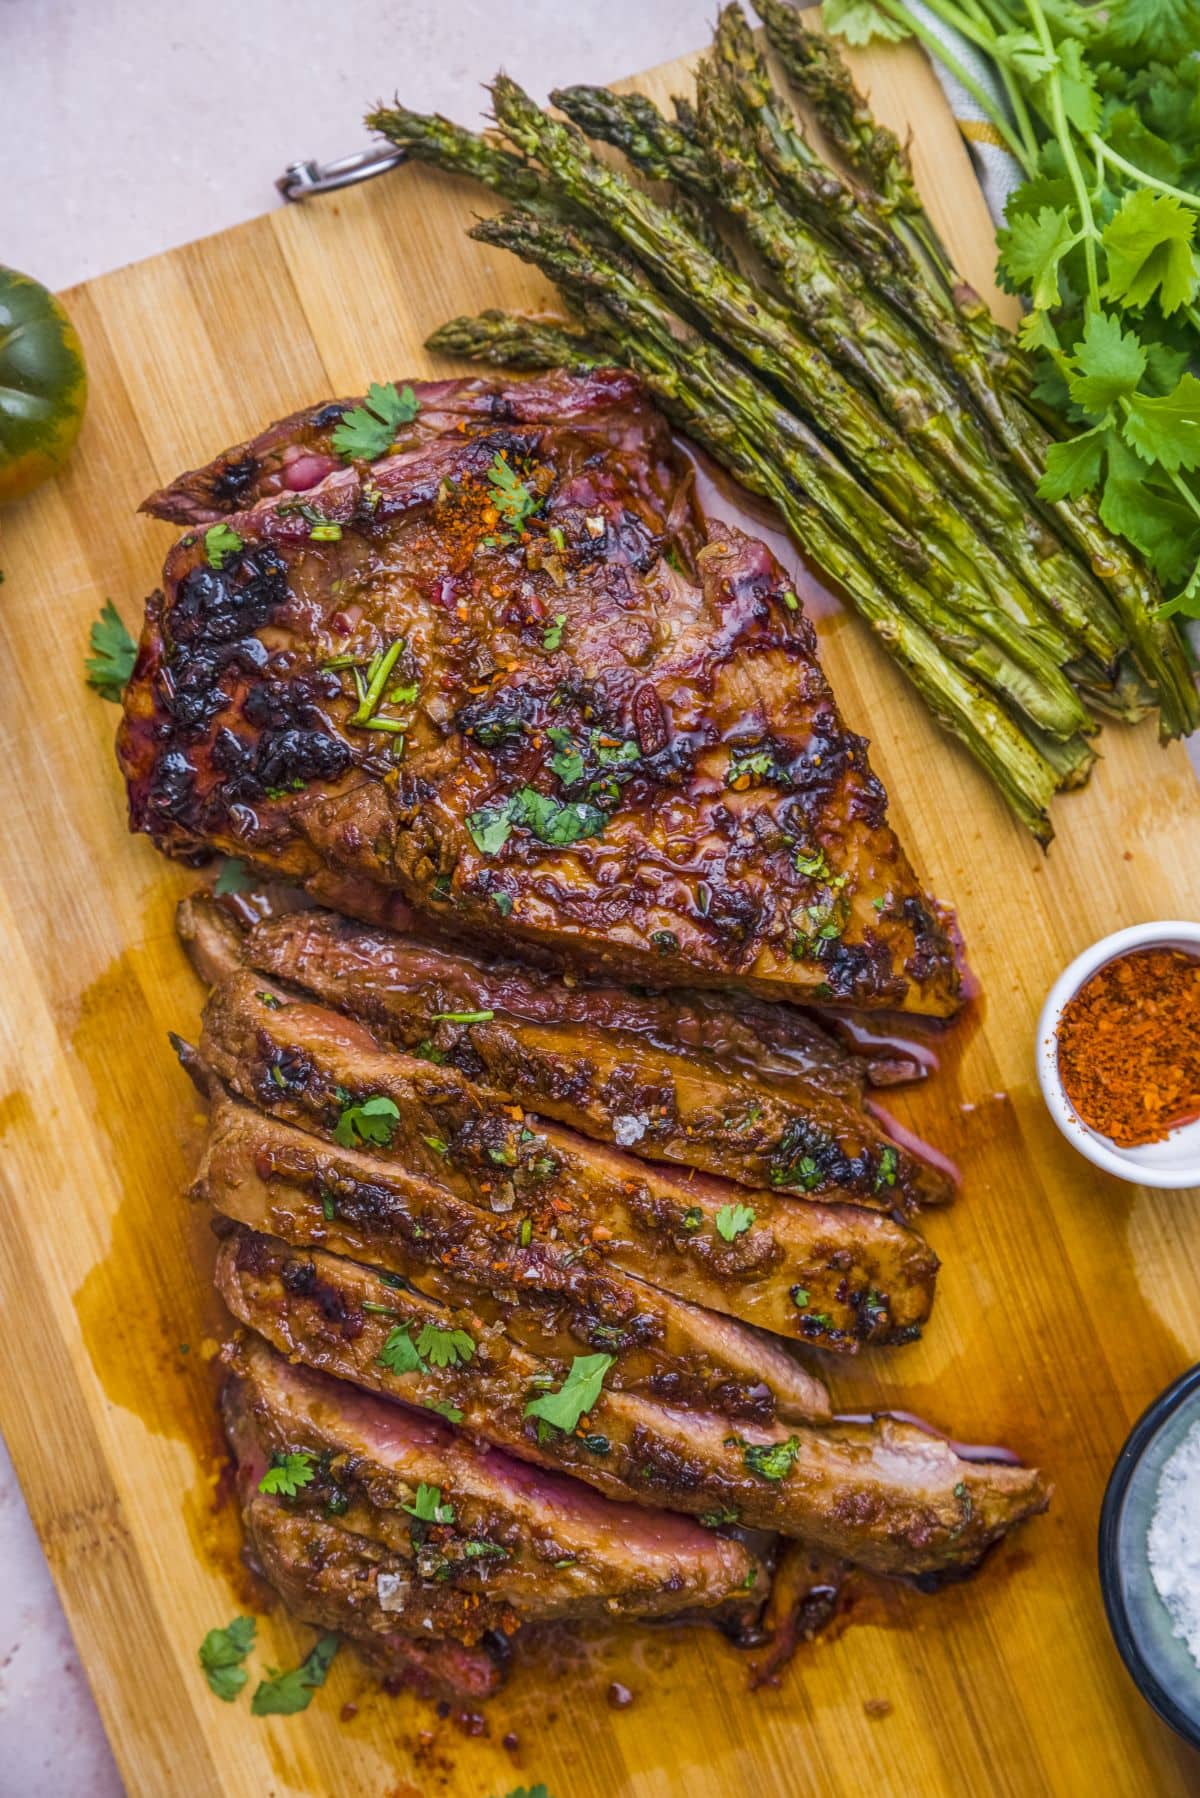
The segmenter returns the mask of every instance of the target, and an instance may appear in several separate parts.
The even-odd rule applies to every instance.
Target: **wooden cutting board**
[[[141,596],[155,583],[169,531],[134,515],[139,498],[168,478],[293,407],[428,368],[421,339],[451,313],[544,299],[535,276],[464,238],[479,192],[413,167],[88,283],[66,297],[91,363],[92,409],[66,475],[3,518],[0,675],[7,798],[0,853],[3,1001],[0,1419],[131,1793],[476,1798],[544,1780],[554,1798],[742,1794],[1181,1794],[1198,1789],[1200,1764],[1153,1716],[1125,1677],[1105,1628],[1093,1562],[1104,1480],[1131,1421],[1166,1382],[1200,1354],[1200,1196],[1135,1190],[1099,1176],[1058,1137],[1040,1103],[1033,1072],[1034,1019],[1053,976],[1076,951],[1114,927],[1159,916],[1195,916],[1200,876],[1200,793],[1181,747],[1160,751],[1151,727],[1108,731],[1090,789],[1057,807],[1058,842],[1044,859],[850,615],[820,619],[823,658],[850,721],[870,735],[898,825],[933,889],[956,906],[985,999],[948,1045],[939,1077],[896,1109],[961,1163],[963,1200],[928,1226],[944,1264],[938,1307],[924,1343],[830,1365],[835,1400],[847,1410],[885,1402],[919,1412],[964,1439],[1009,1444],[1047,1468],[1057,1487],[1052,1511],[999,1551],[978,1578],[934,1597],[864,1587],[842,1628],[801,1652],[778,1688],[749,1693],[747,1658],[707,1632],[663,1628],[611,1638],[521,1667],[474,1739],[414,1700],[379,1694],[347,1650],[306,1716],[263,1722],[209,1694],[195,1660],[203,1633],[263,1599],[238,1570],[239,1527],[220,1476],[211,1361],[222,1320],[206,1284],[208,1223],[181,1202],[202,1123],[165,1033],[194,1033],[201,993],[173,939],[172,906],[193,878],[129,835],[111,748],[116,716],[81,681],[86,628],[108,594],[135,628]],[[982,199],[937,85],[908,47],[862,55],[859,68],[883,118],[913,135],[919,180],[966,273],[989,293],[994,240]],[[262,1616],[258,1663],[296,1664],[313,1633]],[[659,98],[687,84],[683,63],[637,82]],[[614,1677],[636,1694],[629,1710],[605,1702]]]

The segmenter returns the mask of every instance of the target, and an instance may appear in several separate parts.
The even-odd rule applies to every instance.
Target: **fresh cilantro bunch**
[[[1163,610],[1200,617],[1200,311],[1196,234],[1200,200],[1200,4],[1195,0],[1113,0],[1101,6],[1070,0],[927,0],[928,8],[992,59],[1009,104],[1002,112],[903,0],[825,0],[824,22],[851,42],[916,36],[957,75],[985,109],[1026,176],[1006,207],[1006,225],[998,234],[1000,283],[1031,302],[1019,336],[1038,368],[1032,397],[1064,439],[1050,449],[1039,493],[1049,501],[1095,494],[1103,522],[1142,552],[1172,595]]]

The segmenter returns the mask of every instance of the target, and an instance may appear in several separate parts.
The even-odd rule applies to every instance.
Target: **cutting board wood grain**
[[[199,1107],[167,1044],[168,1030],[194,1034],[201,993],[173,939],[172,905],[196,878],[129,836],[111,748],[116,714],[81,684],[85,632],[108,594],[132,625],[170,537],[134,511],[146,491],[298,405],[428,369],[422,338],[451,313],[547,300],[537,276],[462,234],[482,202],[477,190],[413,167],[91,282],[66,297],[89,354],[93,401],[77,455],[59,481],[3,518],[0,673],[7,799],[0,853],[3,1001],[0,1418],[130,1792],[203,1798],[484,1796],[544,1780],[555,1798],[881,1793],[1181,1795],[1200,1785],[1200,1765],[1141,1704],[1109,1645],[1093,1567],[1102,1485],[1129,1423],[1166,1382],[1200,1354],[1200,1197],[1132,1190],[1096,1174],[1052,1130],[1034,1087],[1033,1038],[1040,999],[1065,959],[1118,924],[1195,913],[1200,880],[1200,793],[1180,747],[1160,751],[1151,728],[1107,731],[1091,787],[1057,807],[1058,839],[1048,859],[1013,825],[967,759],[938,731],[856,618],[833,611],[818,620],[825,663],[849,719],[871,737],[897,822],[933,889],[957,907],[984,1000],[944,1046],[941,1073],[893,1108],[962,1165],[963,1199],[928,1225],[944,1265],[938,1308],[924,1343],[828,1368],[840,1406],[901,1405],[970,1440],[1008,1443],[1045,1467],[1057,1486],[1052,1510],[997,1553],[979,1578],[934,1596],[863,1586],[834,1634],[803,1649],[777,1688],[747,1691],[748,1659],[708,1632],[661,1629],[542,1648],[470,1736],[410,1698],[382,1695],[347,1651],[305,1716],[264,1722],[208,1693],[195,1659],[203,1633],[247,1607],[261,1614],[255,1667],[295,1664],[313,1637],[273,1611],[238,1562],[239,1530],[222,1477],[212,1362],[222,1318],[207,1285],[208,1223],[180,1200],[202,1131]],[[932,74],[907,46],[856,59],[881,115],[912,136],[919,180],[964,270],[991,296],[992,229],[964,152]],[[682,63],[636,82],[659,98],[688,84]],[[636,1694],[629,1710],[605,1703],[614,1677]]]

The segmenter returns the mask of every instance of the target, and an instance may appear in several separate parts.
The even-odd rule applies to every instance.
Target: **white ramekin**
[[[1128,927],[1098,941],[1073,960],[1056,981],[1043,1006],[1037,1032],[1037,1072],[1044,1099],[1059,1130],[1080,1153],[1107,1172],[1132,1183],[1161,1188],[1179,1189],[1200,1185],[1200,1119],[1177,1127],[1163,1141],[1131,1148],[1120,1147],[1085,1124],[1065,1094],[1058,1069],[1056,1029],[1063,1010],[1085,982],[1104,964],[1135,949],[1180,948],[1200,957],[1200,924],[1176,919]]]

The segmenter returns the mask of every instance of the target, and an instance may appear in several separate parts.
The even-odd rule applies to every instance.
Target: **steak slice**
[[[300,1247],[312,1244],[390,1272],[447,1305],[472,1307],[533,1353],[562,1360],[592,1349],[615,1355],[623,1387],[675,1402],[763,1420],[828,1418],[830,1401],[822,1383],[776,1340],[604,1265],[594,1250],[577,1251],[555,1237],[522,1246],[502,1220],[466,1205],[441,1189],[409,1179],[401,1190],[386,1163],[327,1146],[227,1098],[219,1098],[191,1196],[212,1203],[225,1217]]]
[[[660,1405],[605,1385],[570,1433],[526,1411],[567,1375],[496,1335],[468,1312],[444,1313],[414,1293],[396,1291],[370,1270],[315,1250],[302,1251],[235,1227],[218,1254],[217,1288],[234,1315],[290,1358],[417,1406],[451,1407],[464,1429],[538,1464],[573,1473],[608,1496],[779,1532],[875,1571],[916,1577],[966,1569],[1015,1524],[1045,1508],[1049,1496],[1038,1472],[1023,1467],[964,1460],[941,1438],[891,1418],[783,1430]],[[444,1368],[399,1350],[432,1320],[472,1337],[472,1354]]]
[[[559,415],[436,434],[327,476],[305,499],[264,499],[213,533],[188,532],[167,556],[163,592],[151,597],[117,748],[130,791],[131,823],[173,854],[227,850],[374,918],[396,901],[504,953],[516,943],[564,962],[664,985],[735,985],[766,996],[951,1015],[960,997],[950,942],[887,822],[885,791],[868,766],[865,741],[846,729],[818,663],[813,631],[767,547],[719,524],[692,558],[697,519],[664,422],[629,375],[601,376],[555,376],[564,400]]]
[[[324,1006],[294,996],[264,976],[244,970],[213,991],[204,1010],[202,1053],[215,1067],[219,1043],[227,1059],[245,1059],[242,1080],[256,1083],[245,1095],[268,1110],[283,1101],[310,1118],[304,1127],[333,1131],[347,1103],[339,1094],[384,1096],[413,1110],[412,1124],[424,1145],[422,1159],[431,1172],[447,1161],[460,1136],[485,1134],[490,1146],[487,1162],[492,1168],[512,1165],[508,1138],[519,1144],[525,1109],[506,1091],[468,1077],[454,1064],[385,1047],[362,1024]],[[760,1108],[771,1120],[776,1140],[760,1159],[771,1169],[769,1188],[802,1203],[812,1199],[855,1204],[911,1216],[925,1187],[916,1159],[886,1142],[851,1156],[847,1139],[839,1141],[778,1101],[771,1105],[764,1090]],[[630,1112],[617,1111],[621,1098],[610,1100],[611,1138],[634,1153],[643,1148],[654,1127],[648,1119],[640,1137],[641,1121],[669,1090],[664,1081],[655,1091],[629,1095]],[[714,1073],[694,1111],[697,1118],[711,1116],[721,1102],[722,1081]],[[667,1146],[687,1153],[687,1131],[681,1127]],[[757,1132],[752,1100],[746,1101],[745,1135]],[[742,1089],[729,1082],[729,1105],[738,1112]],[[671,1064],[681,1079],[693,1066]],[[680,1106],[689,1113],[694,1107],[689,1097]],[[939,1197],[946,1187],[930,1182]],[[583,1061],[600,1052],[589,1047]]]
[[[232,1372],[222,1395],[223,1413],[243,1492],[251,1499],[271,1459],[299,1451],[310,1458],[312,1477],[287,1504],[298,1520],[335,1516],[341,1529],[378,1544],[394,1559],[378,1603],[394,1628],[403,1605],[404,1626],[444,1633],[472,1642],[494,1627],[510,1633],[517,1623],[533,1620],[674,1615],[687,1607],[714,1607],[740,1591],[765,1589],[759,1562],[739,1540],[716,1534],[673,1512],[649,1510],[603,1498],[583,1483],[520,1461],[488,1444],[473,1442],[438,1419],[285,1361],[256,1336],[232,1350]],[[413,1506],[443,1514],[422,1520]],[[431,1495],[420,1506],[419,1487]]]
[[[300,499],[345,464],[333,446],[333,434],[347,410],[365,404],[361,397],[319,402],[269,426],[256,437],[224,451],[208,464],[186,473],[145,500],[139,510],[184,526],[211,522],[267,499]],[[613,448],[619,447],[630,404],[630,378],[622,369],[598,369],[582,380],[552,372],[503,386],[491,377],[409,382],[418,407],[415,418],[398,429],[396,441],[401,451],[453,431],[458,436],[493,432],[498,426],[565,425],[578,418],[588,430],[602,429],[605,413],[611,413]],[[679,462],[671,444],[665,443],[660,467],[648,470],[660,498],[668,505],[679,481]]]
[[[204,1013],[199,1054],[204,1066],[248,1103],[326,1142],[359,1138],[363,1104],[375,1104],[378,1122],[368,1126],[373,1158],[389,1165],[400,1194],[411,1180],[444,1187],[468,1204],[501,1215],[518,1241],[563,1238],[697,1302],[802,1341],[847,1348],[859,1340],[904,1340],[917,1332],[930,1307],[937,1260],[922,1239],[886,1214],[743,1190],[695,1173],[683,1177],[484,1098],[456,1070],[379,1049],[358,1025],[322,1008],[289,1000],[262,977],[242,972],[212,994]],[[360,1204],[347,1221],[361,1227],[365,1208]]]
[[[275,1588],[289,1611],[300,1620],[349,1637],[385,1677],[430,1699],[478,1701],[493,1695],[503,1680],[504,1662],[488,1643],[466,1644],[449,1637],[415,1633],[416,1623],[401,1605],[396,1616],[381,1606],[377,1594],[380,1577],[389,1591],[393,1579],[403,1580],[406,1563],[386,1550],[328,1520],[291,1514],[273,1500],[255,1495],[244,1504],[243,1515],[250,1557],[264,1578]]]
[[[841,1042],[832,1030],[849,1027],[857,1033],[863,1021],[835,1014],[831,1030],[800,1008],[702,989],[659,991],[566,978],[523,963],[472,954],[460,945],[450,948],[414,933],[374,927],[379,956],[401,955],[408,978],[424,986],[439,983],[461,998],[461,1010],[494,1008],[526,1021],[630,1033],[659,1049],[703,1052],[731,1071],[780,1084],[811,1079],[855,1106],[862,1102],[865,1086],[893,1086],[926,1078],[931,1061],[896,1040],[864,1038],[859,1044]],[[175,915],[178,934],[201,977],[215,985],[242,964],[244,938],[254,925],[275,922],[287,911],[270,888],[216,896],[203,887],[180,901]],[[297,910],[293,954],[304,946],[303,925],[322,932],[342,930],[365,950],[373,928],[323,909]]]
[[[590,991],[575,987],[576,1017],[554,1018],[555,985],[507,968],[496,977],[468,958],[401,935],[356,925],[325,911],[287,913],[252,926],[245,938],[243,961],[364,1022],[378,1040],[402,1051],[457,1068],[482,1089],[647,1159],[674,1161],[752,1186],[825,1192],[835,1182],[846,1197],[878,1196],[900,1209],[941,1202],[953,1194],[945,1175],[892,1143],[846,1087],[821,1075],[795,1073],[786,1080],[768,1080],[745,1068],[733,1070],[702,1049],[664,1048],[620,1026],[607,1025],[603,1002],[590,1014]]]

